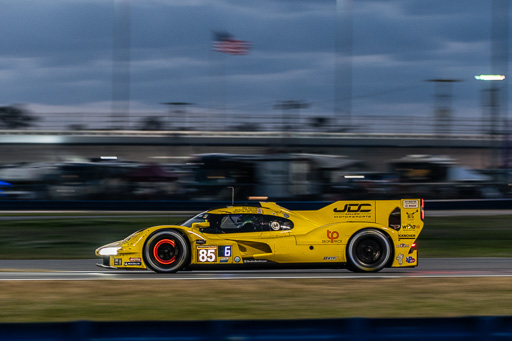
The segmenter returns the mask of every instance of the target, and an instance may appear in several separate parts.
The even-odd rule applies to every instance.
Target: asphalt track
[[[0,260],[0,281],[17,280],[100,280],[104,279],[127,280],[154,280],[158,279],[171,280],[227,280],[236,279],[243,280],[266,279],[316,279],[385,278],[427,277],[431,278],[464,277],[512,277],[512,258],[420,258],[420,264],[417,268],[385,269],[378,273],[354,273],[344,269],[292,269],[212,271],[184,271],[173,274],[157,274],[150,271],[129,271],[104,269],[95,266],[97,259],[84,260]]]
[[[334,278],[346,279],[353,278],[371,278],[444,277],[512,277],[512,258],[423,258],[419,257],[419,266],[415,268],[398,268],[385,269],[378,273],[354,273],[344,269],[340,269],[248,270],[224,271],[185,271],[174,274],[157,274],[150,271],[135,271],[113,270],[100,268],[95,265],[101,259],[75,260],[0,260],[0,281],[17,280],[99,280],[104,279],[127,280],[153,280],[157,279],[174,280],[191,280],[268,279],[315,278],[321,279]],[[512,214],[512,210],[460,210],[458,211],[426,211],[431,216],[462,216],[508,214]],[[20,219],[27,219],[26,216],[0,217],[5,220]],[[49,218],[62,218],[62,216],[52,216]]]

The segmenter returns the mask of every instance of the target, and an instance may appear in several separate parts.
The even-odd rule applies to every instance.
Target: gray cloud
[[[333,0],[271,0],[247,1],[222,0],[214,1],[148,0],[143,2],[131,1],[130,34],[130,99],[137,110],[166,110],[159,103],[167,101],[187,101],[204,108],[221,105],[250,114],[273,113],[275,101],[297,99],[313,103],[308,112],[333,114],[335,97],[336,25],[337,2]],[[479,95],[483,85],[471,79],[474,74],[490,72],[490,2],[477,0],[434,0],[427,2],[416,0],[361,0],[352,2],[353,26],[353,64],[352,107],[355,115],[378,115],[411,114],[427,116],[432,112],[434,85],[424,81],[433,78],[457,78],[466,82],[454,84],[454,110],[477,116],[481,112]],[[5,33],[0,38],[0,103],[28,103],[40,108],[73,107],[89,108],[112,100],[112,60],[114,13],[121,1],[77,0],[42,0],[37,2],[1,0],[0,31]],[[212,30],[224,30],[252,44],[252,51],[246,56],[230,56],[211,51]]]

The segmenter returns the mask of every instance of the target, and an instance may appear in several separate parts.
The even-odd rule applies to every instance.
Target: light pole
[[[451,79],[431,79],[426,81],[435,83],[435,100],[436,104],[435,113],[435,134],[438,136],[448,135],[451,133],[452,111],[451,107],[452,93],[452,89],[451,85],[456,82],[460,82],[459,80]]]
[[[484,108],[482,116],[482,127],[488,127],[488,129],[482,128],[484,129],[483,133],[489,134],[491,153],[491,167],[495,168],[499,166],[499,160],[500,140],[501,130],[499,129],[500,121],[500,111],[499,88],[496,82],[505,80],[505,75],[477,75],[473,78],[483,81],[490,82],[490,87],[484,90],[488,93],[487,101],[484,100]],[[486,126],[486,113],[485,109],[486,105],[489,109],[490,124]]]
[[[194,103],[184,102],[163,102],[165,103],[161,103],[161,104],[170,106],[169,107],[168,118],[166,126],[167,126],[167,130],[171,130],[172,126],[172,121],[174,115],[174,119],[179,114],[183,117],[184,127],[188,128],[186,106],[191,105]]]
[[[112,66],[113,64],[112,81],[112,98],[111,121],[111,129],[121,129],[126,127],[129,123],[130,109],[130,81],[131,77],[130,58],[130,52],[131,46],[130,42],[131,20],[131,7],[130,0],[114,0],[115,7],[114,20]]]
[[[292,110],[297,110],[298,116],[296,119],[300,124],[300,109],[306,108],[310,107],[308,103],[302,101],[292,100],[288,100],[284,101],[281,101],[274,105],[274,109],[282,109],[282,130],[285,131],[287,130],[292,131],[294,126],[289,122],[290,118],[286,113]]]

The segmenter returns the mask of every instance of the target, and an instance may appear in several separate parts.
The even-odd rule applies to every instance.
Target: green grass
[[[25,259],[94,258],[94,250],[99,246],[122,239],[137,230],[147,227],[165,224],[174,224],[182,221],[183,217],[168,216],[160,217],[148,213],[148,217],[94,214],[76,213],[75,216],[80,216],[85,218],[72,218],[65,215],[54,219],[45,214],[27,214],[32,219],[12,220],[0,220],[0,259]],[[421,257],[512,257],[512,216],[502,215],[503,216],[453,217],[433,217],[427,218],[424,228],[418,240],[418,245]]]
[[[0,282],[0,322],[66,321],[81,320],[112,321],[165,320],[276,319],[307,319],[361,317],[374,318],[392,318],[510,315],[512,311],[512,277],[495,278],[441,278],[365,279],[267,279],[263,280],[147,281],[141,280],[125,281],[107,280],[85,281],[20,281]]]
[[[422,257],[512,257],[512,249],[510,246],[512,242],[512,216],[506,215],[500,215],[498,216],[478,216],[456,217],[433,217],[426,220],[425,226],[418,240],[418,246]]]

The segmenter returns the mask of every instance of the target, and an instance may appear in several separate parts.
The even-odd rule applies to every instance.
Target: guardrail
[[[403,148],[420,147],[429,149],[436,148],[450,148],[479,149],[502,148],[505,135],[495,136],[483,134],[460,134],[440,135],[424,133],[411,134],[403,133],[351,133],[323,132],[277,131],[246,132],[242,131],[107,131],[95,130],[73,131],[50,131],[34,130],[12,131],[0,130],[0,146],[21,145],[33,144],[50,146],[61,145],[112,145],[117,146],[130,145],[145,146],[162,145],[187,146],[191,145],[200,146],[257,146],[274,147],[283,145],[321,148],[326,147],[384,147]]]
[[[415,133],[436,132],[441,130],[445,133],[489,133],[492,129],[493,122],[486,117],[468,117],[467,113],[454,114],[451,120],[439,121],[430,110],[401,115],[377,114],[372,115],[361,113],[353,114],[348,123],[345,118],[335,114],[316,110],[310,111],[298,111],[292,110],[285,113],[280,110],[269,110],[274,105],[270,103],[262,107],[248,111],[232,108],[226,108],[221,111],[211,108],[198,108],[185,112],[178,113],[166,110],[162,107],[162,111],[152,112],[131,112],[122,118],[122,122],[117,118],[113,118],[111,112],[107,111],[83,112],[49,112],[31,113],[30,115],[38,118],[37,122],[27,130],[110,130],[114,129],[127,130],[139,130],[148,128],[144,121],[150,118],[155,124],[150,125],[157,129],[176,130],[204,129],[209,130],[257,130],[274,131],[278,130],[297,131],[348,131],[364,132]],[[409,122],[413,116],[415,124],[404,125],[403,122]]]
[[[272,341],[293,340],[346,340],[371,341],[375,340],[412,341],[430,340],[443,341],[468,341],[475,340],[500,341],[512,339],[512,316],[490,317],[421,318],[397,319],[378,319],[356,318],[321,320],[281,320],[187,321],[151,322],[96,322],[86,321],[51,323],[8,323],[0,324],[1,339],[5,341],[45,340],[50,341],[72,340],[77,341],[111,341],[146,340],[189,341],[237,340],[241,341],[260,340]]]
[[[122,201],[80,200],[57,201],[32,200],[0,200],[0,211],[18,211],[22,210],[35,211],[57,210],[62,211],[76,210],[119,211],[203,211],[215,207],[231,205],[231,201]],[[433,210],[512,210],[512,199],[462,199],[460,200],[425,200],[425,207],[426,211]],[[278,201],[277,204],[291,210],[317,210],[333,202],[330,201]],[[237,201],[236,203],[241,205],[249,203],[254,204],[254,201],[248,202]]]
[[[19,130],[12,130],[0,129],[0,136],[31,136],[35,135],[48,136],[122,136],[145,137],[189,137],[193,138],[202,137],[218,137],[222,138],[229,137],[262,138],[281,136],[274,131],[220,131],[168,130],[146,131],[148,130],[39,130],[35,129]],[[439,139],[472,140],[495,140],[496,136],[480,133],[462,133],[446,135],[440,135],[432,133],[397,133],[375,132],[333,132],[311,131],[287,131],[285,130],[280,133],[288,137],[307,138],[365,139]]]

